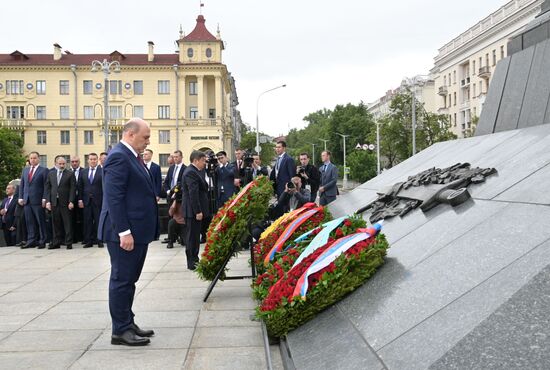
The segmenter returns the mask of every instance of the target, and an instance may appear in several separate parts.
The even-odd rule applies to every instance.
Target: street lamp
[[[324,151],[328,150],[327,149],[327,142],[330,140],[323,139],[319,139],[319,140],[324,142]]]
[[[313,165],[315,165],[315,147],[317,144],[309,142],[305,142],[307,143],[311,145],[312,145],[312,157]]]
[[[343,185],[343,189],[347,189],[348,177],[347,173],[346,160],[346,137],[348,137],[351,135],[346,135],[339,133],[335,133],[338,135],[342,137],[343,139],[343,154],[344,170]]]
[[[106,58],[101,62],[95,59],[92,63],[92,67],[91,72],[98,72],[100,69],[103,73],[104,79],[104,125],[105,147],[105,152],[108,152],[109,146],[109,105],[108,101],[109,97],[109,82],[108,77],[111,72],[111,68],[114,73],[120,73],[121,69],[120,63],[118,61],[114,61],[108,62]]]
[[[265,94],[272,91],[277,90],[277,89],[286,87],[286,84],[285,84],[266,90],[259,95],[257,99],[256,114],[256,146],[255,150],[258,154],[261,152],[261,148],[259,140],[259,112],[258,114],[259,106],[259,102],[261,97]]]
[[[415,103],[416,97],[415,98],[416,91],[416,87],[419,82],[424,82],[427,76],[425,75],[417,75],[411,78],[405,77],[401,83],[409,87],[413,86],[412,99],[412,155],[414,156],[416,153],[416,101]]]

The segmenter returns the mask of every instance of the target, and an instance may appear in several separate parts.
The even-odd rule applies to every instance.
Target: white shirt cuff
[[[125,236],[131,234],[131,230],[129,229],[125,231],[118,234],[119,236],[120,237]]]

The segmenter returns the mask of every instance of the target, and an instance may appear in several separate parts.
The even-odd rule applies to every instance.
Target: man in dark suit
[[[80,242],[84,240],[83,235],[83,208],[75,207],[72,212],[73,243]],[[71,169],[74,175],[77,186],[76,191],[76,199],[79,199],[78,188],[81,173],[85,169],[80,166],[80,160],[79,156],[72,156],[70,159],[70,163]]]
[[[326,150],[321,153],[323,164],[320,169],[321,175],[321,181],[319,189],[320,199],[320,205],[324,206],[327,205],[335,200],[338,193],[337,184],[338,174],[338,170],[336,166],[331,163],[330,159],[331,155],[330,151]]]
[[[236,149],[235,150],[235,161],[231,163],[233,167],[235,175],[234,184],[237,192],[243,184],[242,178],[244,167],[244,153],[243,149],[239,148],[238,148]]]
[[[46,238],[45,214],[44,209],[46,205],[45,199],[43,198],[46,181],[49,170],[39,165],[39,153],[34,151],[29,154],[30,166],[23,169],[22,173],[18,203],[24,207],[25,218],[26,222],[28,235],[27,240],[27,244],[20,248],[32,248],[38,246],[39,249],[45,248]]]
[[[17,202],[15,212],[15,223],[17,239],[17,246],[22,246],[26,245],[27,237],[27,229],[25,219],[24,211],[24,207]],[[19,194],[20,186],[16,187],[15,195],[16,199],[20,198]]]
[[[65,169],[66,163],[64,156],[59,155],[55,157],[56,168],[54,171],[50,171],[47,178],[44,195],[46,202],[46,208],[52,212],[53,236],[52,244],[47,249],[58,249],[63,241],[68,249],[72,249],[73,238],[72,229],[72,220],[71,213],[74,208],[76,189],[76,180],[72,172]]]
[[[143,154],[143,159],[145,164],[152,176],[155,188],[155,191],[157,195],[157,202],[159,201],[161,193],[162,185],[162,179],[161,170],[160,166],[152,161],[153,151],[150,149],[146,149]]]
[[[183,158],[183,153],[179,150],[173,151],[174,164],[170,166],[166,177],[164,183],[164,190],[166,191],[168,204],[171,204],[173,194],[170,193],[170,190],[177,184],[181,184],[183,174],[186,167],[182,162]]]
[[[305,152],[300,154],[299,158],[300,162],[300,166],[297,168],[297,173],[302,179],[301,183],[303,188],[309,187],[310,192],[311,202],[315,202],[317,197],[318,190],[320,185],[320,173],[318,169],[313,165],[309,163],[310,159],[308,153]]]
[[[16,246],[16,223],[15,212],[17,204],[15,197],[15,185],[8,184],[6,188],[6,196],[0,204],[0,223],[2,227],[5,241],[7,246]]]
[[[206,165],[206,156],[203,152],[194,150],[190,156],[190,160],[191,164],[185,169],[182,184],[182,197],[183,207],[182,205],[183,214],[186,220],[186,252],[188,268],[194,271],[199,260],[200,237],[202,220],[208,218],[210,215],[208,200],[208,186],[203,171]]]
[[[253,179],[254,179],[259,176],[268,176],[268,169],[264,166],[262,166],[260,155],[256,154],[253,155],[252,171]]]
[[[295,175],[296,171],[296,167],[294,161],[286,152],[286,146],[287,146],[285,141],[278,141],[275,147],[275,151],[277,155],[277,158],[275,166],[271,173],[270,178],[274,183],[274,188],[278,199],[285,190],[285,186],[291,179]]]
[[[109,287],[109,306],[112,319],[112,331],[111,344],[118,345],[140,346],[149,344],[154,331],[140,329],[135,322],[132,308],[135,292],[135,285],[139,278],[145,261],[149,243],[158,238],[159,233],[158,212],[154,184],[141,156],[150,141],[150,127],[143,119],[133,118],[126,123],[123,130],[123,138],[110,152],[103,167],[104,194],[98,233],[100,239],[107,243],[111,264],[111,273]]]
[[[78,186],[78,192],[79,196],[78,207],[83,209],[84,229],[84,241],[83,239],[84,248],[89,248],[96,244],[102,249],[103,243],[97,239],[97,233],[100,214],[102,209],[103,195],[103,169],[98,164],[98,157],[96,153],[90,153],[88,156],[88,168],[82,171]]]
[[[217,201],[216,203],[218,208],[223,206],[228,199],[235,193],[236,189],[234,185],[235,173],[232,165],[228,163],[227,153],[225,151],[221,151],[216,154],[219,165],[215,170],[217,179]]]

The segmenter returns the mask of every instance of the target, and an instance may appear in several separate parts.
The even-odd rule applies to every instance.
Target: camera
[[[300,166],[299,169],[298,173],[301,174],[305,174],[306,172],[306,168],[304,166]]]
[[[292,181],[288,181],[286,185],[289,190],[292,189],[296,188],[295,187],[295,185]]]

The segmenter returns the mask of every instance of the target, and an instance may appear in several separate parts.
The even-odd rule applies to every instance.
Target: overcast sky
[[[265,95],[260,101],[260,130],[275,135],[286,133],[289,128],[304,127],[302,118],[309,113],[324,108],[332,108],[337,104],[370,102],[383,95],[385,91],[398,86],[403,77],[428,73],[439,48],[507,2],[503,0],[478,0],[444,1],[438,0],[350,1],[308,0],[204,0],[203,14],[208,28],[214,35],[218,22],[226,45],[224,61],[236,79],[242,117],[245,122],[255,125],[256,99],[262,91],[286,83],[287,87]],[[0,53],[10,53],[17,49],[25,53],[52,53],[55,42],[74,53],[109,53],[115,49],[125,53],[147,53],[147,41],[154,41],[156,53],[174,53],[180,23],[187,35],[194,28],[199,10],[199,0],[98,0],[92,1],[70,0],[26,0],[6,2],[2,8],[2,32],[0,36]]]

